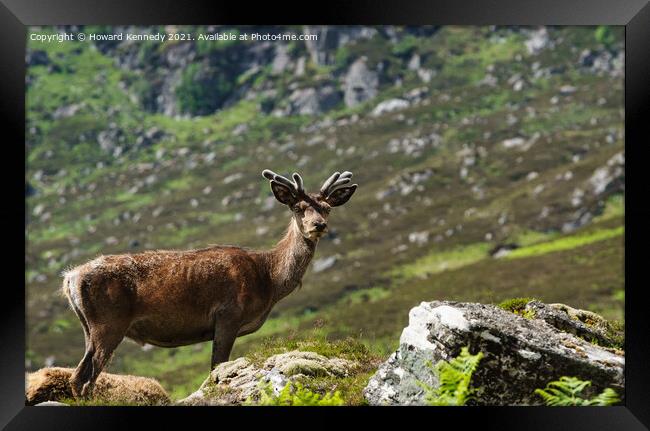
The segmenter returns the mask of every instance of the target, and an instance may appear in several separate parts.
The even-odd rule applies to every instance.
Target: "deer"
[[[345,204],[357,190],[358,184],[350,184],[352,172],[334,172],[323,184],[317,193],[306,193],[301,175],[294,172],[291,180],[265,168],[261,175],[269,181],[275,199],[290,209],[291,217],[284,236],[270,250],[256,250],[228,245],[217,245],[191,250],[159,250],[128,254],[104,255],[64,272],[62,291],[80,322],[84,333],[85,349],[83,357],[70,377],[71,392],[75,398],[90,398],[96,380],[117,347],[125,337],[137,343],[169,348],[212,341],[211,371],[220,363],[228,361],[236,338],[255,332],[262,326],[274,305],[299,287],[320,239],[328,232],[328,219],[331,209]]]

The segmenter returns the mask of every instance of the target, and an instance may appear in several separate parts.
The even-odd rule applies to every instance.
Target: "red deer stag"
[[[183,346],[206,341],[213,341],[211,366],[227,361],[236,338],[254,332],[260,328],[274,305],[297,288],[314,254],[317,242],[326,232],[330,209],[346,203],[356,190],[357,184],[349,185],[352,176],[351,172],[335,173],[323,184],[318,194],[305,193],[301,176],[294,172],[292,181],[269,170],[263,170],[263,176],[268,179],[275,198],[291,210],[292,216],[285,235],[270,251],[257,251],[231,246],[218,246],[186,251],[148,251],[143,253],[102,256],[65,272],[62,290],[83,326],[86,352],[69,380],[74,397],[88,397],[92,392],[94,383],[113,352],[125,336],[139,343],[167,347]]]

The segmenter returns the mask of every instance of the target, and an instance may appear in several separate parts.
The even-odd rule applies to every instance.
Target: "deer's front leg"
[[[215,329],[213,339],[211,365],[211,369],[213,369],[220,363],[228,361],[234,342],[237,337],[241,324],[240,319],[236,315],[220,313],[216,316],[215,323]]]

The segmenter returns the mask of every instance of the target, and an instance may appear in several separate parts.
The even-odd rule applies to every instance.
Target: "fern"
[[[583,381],[575,377],[562,376],[559,380],[548,383],[545,389],[536,389],[534,392],[544,399],[545,404],[549,406],[609,406],[617,403],[621,400],[615,390],[608,388],[594,398],[588,399],[582,398],[580,395],[583,390],[592,384],[590,381]]]
[[[432,370],[437,374],[439,384],[438,388],[434,388],[422,382],[418,382],[425,390],[425,402],[430,405],[435,406],[458,406],[465,405],[466,401],[470,399],[475,390],[470,387],[472,375],[476,370],[483,355],[482,351],[475,355],[470,355],[468,347],[463,347],[459,356],[447,362],[443,361],[438,362]]]
[[[260,397],[259,401],[255,402],[249,398],[246,403],[249,405],[276,406],[337,406],[344,405],[344,401],[341,396],[339,391],[332,393],[328,393],[323,396],[308,389],[298,382],[285,385],[281,392],[277,395],[274,394],[271,382],[265,385],[261,385]]]

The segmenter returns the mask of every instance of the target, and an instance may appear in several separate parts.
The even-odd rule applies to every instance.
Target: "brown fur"
[[[170,397],[160,384],[154,379],[136,376],[101,373],[97,379],[93,393],[94,402],[123,405],[166,405],[171,402]],[[54,367],[41,369],[33,373],[28,373],[26,388],[26,405],[33,405],[47,401],[59,401],[73,397],[70,382],[70,377],[75,369]]]
[[[227,360],[236,337],[252,333],[261,327],[274,304],[297,288],[315,252],[317,241],[325,232],[330,207],[344,204],[354,192],[356,185],[344,190],[339,189],[328,196],[308,194],[271,181],[272,190],[279,201],[290,207],[292,215],[286,234],[272,250],[257,251],[231,246],[218,246],[186,251],[154,251],[132,254],[102,256],[65,273],[63,291],[81,322],[86,337],[86,352],[71,378],[73,396],[86,396],[91,393],[93,383],[117,346],[125,336],[137,341],[167,348],[213,340],[212,367]]]

